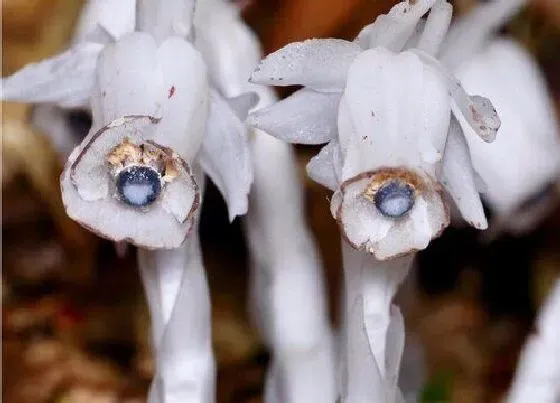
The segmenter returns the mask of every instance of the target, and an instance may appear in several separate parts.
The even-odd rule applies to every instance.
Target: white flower
[[[121,28],[131,25],[129,20],[115,24],[92,24],[87,18],[83,19],[84,26],[95,25],[94,31],[87,35],[88,41],[77,43],[67,51],[39,63],[29,65],[3,81],[3,99],[56,104],[66,107],[91,106],[93,126],[88,135],[70,155],[61,179],[63,201],[69,215],[86,227],[114,241],[126,241],[145,248],[174,248],[180,246],[188,234],[201,201],[201,196],[196,177],[200,165],[216,184],[227,202],[231,219],[247,210],[247,195],[253,178],[245,127],[242,122],[248,111],[258,100],[254,93],[227,100],[210,86],[204,61],[196,48],[184,37],[190,33],[190,25],[183,22],[191,20],[194,2],[171,2],[164,7],[158,2],[140,2],[139,7],[157,7],[146,14],[145,8],[139,15],[144,17],[136,25],[154,28],[148,32],[123,33]],[[158,23],[159,19],[177,21],[169,25]]]
[[[546,83],[533,57],[512,39],[496,38],[496,31],[526,2],[522,0],[500,0],[478,6],[470,13],[456,22],[444,44],[440,57],[455,73],[467,89],[492,99],[500,115],[502,122],[499,135],[493,144],[485,144],[470,132],[465,133],[475,170],[485,185],[482,193],[496,219],[492,224],[495,230],[525,231],[529,229],[553,207],[555,200],[555,184],[560,173],[560,139],[558,129],[560,125],[554,111],[554,105],[547,91]]]
[[[462,130],[475,132],[484,142],[493,142],[500,124],[496,112],[488,99],[467,94],[456,79],[434,58],[451,20],[451,6],[444,0],[419,0],[400,3],[363,30],[353,43],[336,39],[312,40],[291,44],[265,58],[252,75],[251,81],[273,85],[304,85],[303,89],[274,106],[251,114],[248,123],[286,141],[305,144],[328,143],[307,167],[310,177],[334,191],[331,203],[331,212],[340,225],[343,235],[355,248],[362,249],[382,260],[422,249],[449,224],[449,212],[443,197],[443,187],[447,190],[465,219],[477,228],[484,229],[487,225],[475,183],[475,177]],[[418,32],[420,18],[431,11],[422,31]]]

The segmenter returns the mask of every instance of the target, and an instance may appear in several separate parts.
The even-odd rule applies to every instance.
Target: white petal
[[[425,249],[431,240],[438,236],[449,224],[449,216],[446,208],[439,194],[435,193],[426,193],[416,199],[415,205],[405,220],[401,220],[398,224],[393,226],[383,239],[382,239],[373,247],[373,251],[376,257],[381,260],[390,259],[402,254]]]
[[[136,0],[120,0],[116,2],[112,0],[88,0],[83,7],[74,34],[73,43],[77,43],[91,41],[93,35],[96,31],[99,32],[99,27],[114,39],[118,38],[126,33],[133,32],[135,28],[136,12]]]
[[[354,58],[362,51],[357,44],[343,40],[335,39],[312,39],[301,42],[292,43],[277,51],[268,55],[264,60],[262,60],[251,76],[251,81],[256,83],[279,86],[302,85],[320,91],[330,92],[343,90],[345,84],[347,71]]]
[[[456,120],[452,119],[447,140],[442,167],[442,175],[441,182],[452,197],[455,203],[465,220],[478,229],[486,229],[488,225],[483,208],[476,186],[474,173],[467,145],[460,126]]]
[[[170,37],[163,42],[157,52],[157,56],[163,78],[163,86],[161,90],[164,94],[163,99],[162,120],[158,127],[156,142],[170,147],[181,155],[185,160],[190,162],[198,152],[202,143],[206,131],[205,127],[208,115],[208,96],[209,87],[206,66],[200,54],[190,43],[179,37]]]
[[[391,8],[388,14],[380,15],[372,25],[365,27],[358,36],[358,40],[364,49],[370,48],[381,47],[397,52],[401,51],[415,30],[415,28],[422,16],[427,13],[436,0],[419,0],[412,4],[408,2],[401,2]]]
[[[93,126],[98,128],[110,121],[129,115],[144,115],[162,117],[155,139],[156,143],[169,147],[190,162],[199,150],[204,134],[207,115],[208,84],[205,65],[200,55],[189,42],[177,37],[166,39],[158,48],[150,35],[143,33],[127,34],[115,44],[108,45],[101,55],[99,64],[96,91],[92,104]]]
[[[460,121],[464,120],[479,137],[486,142],[490,143],[494,141],[501,124],[501,122],[496,110],[489,99],[479,96],[469,96],[462,86],[460,82],[454,78],[444,66],[436,59],[422,51],[418,50],[413,50],[420,58],[423,62],[430,66],[441,75],[442,79],[447,81],[449,92],[454,102],[453,111]]]
[[[338,187],[340,167],[337,172],[336,165],[340,165],[340,161],[336,161],[340,159],[339,152],[340,154],[339,147],[337,140],[333,140],[323,147],[318,155],[314,156],[307,165],[306,169],[308,174],[311,179],[333,191]]]
[[[117,43],[108,44],[100,54],[96,77],[96,82],[92,99],[92,112],[93,126],[99,128],[114,120],[127,115],[134,115],[161,116],[161,105],[165,96],[162,90],[162,76],[158,64],[156,43],[150,35],[143,33],[134,33],[123,36]]]
[[[259,39],[255,34],[240,17],[237,5],[232,2],[226,2],[222,0],[212,0],[208,1],[199,1],[196,6],[194,23],[196,34],[194,40],[195,46],[202,54],[207,65],[213,86],[217,89],[226,97],[236,96],[246,91],[256,91],[261,99],[261,106],[264,106],[262,100],[266,98],[263,94],[272,90],[267,87],[257,86],[248,82],[250,75],[263,57]]]
[[[450,118],[450,108],[447,88],[438,75],[422,63],[415,54],[408,52],[396,54],[381,47],[363,52],[355,61],[350,68],[347,87],[340,103],[339,118],[339,139],[344,157],[342,180],[347,180],[363,172],[368,172],[383,167],[416,166],[431,171],[442,156]]]
[[[418,43],[417,48],[431,55],[436,55],[442,43],[449,28],[451,21],[453,9],[453,6],[444,0],[437,0],[433,6],[428,16],[425,26]]]
[[[329,94],[317,92],[312,90],[303,89],[298,91],[291,96],[267,108],[260,109],[250,114],[246,122],[250,126],[260,129],[279,139],[290,143],[307,144],[320,144],[328,142],[336,137],[337,129],[337,113],[340,96],[339,94]]]
[[[164,197],[144,210],[127,207],[113,195],[106,159],[107,153],[128,136],[135,144],[152,140],[157,122],[148,117],[132,117],[120,119],[96,132],[92,131],[79,147],[72,153],[66,165],[61,179],[62,197],[68,215],[85,227],[113,241],[126,241],[138,246],[148,248],[174,248],[180,246],[193,224],[194,214],[200,205],[200,192],[188,166],[184,161],[177,165],[178,175],[171,184],[163,189]]]
[[[104,45],[100,44],[86,43],[74,47],[58,55],[40,62],[27,65],[12,76],[2,79],[2,100],[42,103],[49,102],[69,107],[77,107],[86,104],[92,92],[98,56]]]
[[[475,170],[488,185],[484,195],[495,212],[502,216],[506,217],[515,212],[521,203],[544,186],[557,178],[560,172],[560,139],[558,133],[559,122],[554,112],[553,102],[547,91],[546,83],[536,63],[528,52],[512,40],[496,40],[489,47],[458,69],[457,75],[469,91],[476,92],[491,99],[500,113],[502,125],[494,143],[486,144],[470,131],[464,131]]]
[[[344,236],[356,249],[362,249],[374,244],[384,238],[389,232],[395,221],[381,215],[372,201],[364,197],[362,193],[372,179],[368,175],[364,178],[342,186],[341,189],[336,192],[331,201],[331,208],[334,218],[338,221]],[[338,209],[334,206],[338,204]]]
[[[147,32],[151,34],[160,42],[171,36],[176,36],[184,38],[188,37],[191,33],[196,0],[167,0],[163,1],[155,0],[137,0],[137,29],[143,32]]]
[[[230,221],[238,215],[246,214],[248,206],[248,194],[253,178],[252,166],[249,152],[247,132],[245,127],[228,105],[226,101],[216,92],[211,92],[209,117],[206,127],[207,131],[200,152],[200,162],[204,170],[216,185],[227,202]]]

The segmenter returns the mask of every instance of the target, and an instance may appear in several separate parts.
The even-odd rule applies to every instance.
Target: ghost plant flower
[[[3,81],[3,99],[56,103],[64,106],[90,104],[93,118],[93,127],[86,139],[71,154],[62,178],[63,197],[69,213],[73,218],[105,237],[118,241],[125,240],[145,248],[172,248],[180,246],[192,225],[193,215],[200,202],[200,192],[192,173],[193,162],[203,165],[225,195],[230,208],[230,219],[245,212],[248,206],[246,196],[252,179],[245,134],[240,118],[256,101],[254,94],[227,101],[216,91],[209,87],[206,67],[199,53],[189,42],[178,36],[163,37],[158,41],[149,33],[135,32],[122,36],[117,42],[115,37],[106,43],[82,42],[63,53],[45,61],[30,65]],[[230,162],[238,165],[226,168]]]
[[[112,28],[99,20],[85,42],[78,42],[67,51],[41,62],[27,66],[12,76],[3,80],[3,98],[74,107],[87,105],[91,108],[93,124],[89,133],[70,155],[61,178],[62,197],[68,214],[84,226],[113,241],[127,241],[139,247],[139,265],[151,313],[156,372],[150,393],[150,402],[210,402],[214,400],[214,368],[210,336],[209,298],[196,231],[203,183],[203,169],[217,185],[227,202],[231,219],[247,210],[247,195],[252,179],[252,174],[246,130],[241,120],[258,99],[252,93],[227,100],[210,85],[206,65],[200,53],[190,41],[194,1],[142,0],[136,4],[129,2],[128,17]],[[97,0],[97,5],[85,9],[98,16],[112,19],[112,2]],[[135,26],[137,32],[123,33],[131,26]]]
[[[460,19],[453,25],[441,52],[441,60],[454,70],[466,89],[490,97],[499,112],[502,123],[500,134],[493,144],[485,144],[470,132],[466,132],[466,139],[472,156],[473,166],[483,183],[482,193],[495,217],[493,232],[503,229],[513,231],[524,231],[530,229],[554,205],[556,184],[560,171],[560,142],[559,131],[560,123],[555,115],[553,102],[547,91],[546,83],[533,57],[516,42],[508,38],[496,38],[496,31],[526,2],[521,0],[509,1],[502,0],[479,5],[471,13]]]
[[[398,310],[389,309],[396,287],[404,277],[389,274],[404,264],[400,258],[422,249],[449,224],[449,209],[444,194],[449,195],[465,219],[478,229],[485,229],[487,224],[476,187],[476,180],[464,132],[471,132],[487,144],[494,140],[501,123],[489,99],[469,95],[460,84],[435,57],[451,21],[452,7],[444,0],[419,0],[399,3],[386,15],[379,16],[374,23],[364,28],[354,42],[332,39],[316,39],[290,44],[265,58],[254,71],[251,81],[271,85],[304,85],[303,89],[275,105],[250,114],[248,123],[288,142],[306,144],[326,144],[307,166],[309,177],[332,190],[331,213],[338,223],[345,242],[345,270],[347,278],[361,277],[361,281],[347,281],[346,316],[351,323],[356,318],[355,309],[361,308],[375,364],[386,391],[373,397],[370,386],[350,380],[358,375],[360,365],[351,364],[357,341],[347,333],[346,369],[348,377],[341,391],[343,401],[362,402],[367,396],[378,401],[395,401],[395,366],[387,366],[388,361],[399,360],[402,349],[397,346],[389,347],[386,335],[401,319]],[[429,12],[425,25],[420,24],[421,17]],[[376,270],[376,276],[364,275],[367,270]],[[346,323],[347,331],[356,324]]]
[[[485,141],[492,142],[499,126],[499,119],[489,101],[481,97],[467,95],[460,85],[425,49],[422,42],[414,49],[401,51],[422,15],[435,4],[424,31],[436,31],[425,42],[442,37],[441,31],[449,22],[451,11],[448,2],[426,1],[402,2],[370,26],[366,27],[354,42],[333,39],[313,40],[291,44],[267,57],[253,73],[251,80],[273,85],[305,85],[303,89],[276,105],[253,113],[249,118],[249,123],[289,142],[308,144],[328,143],[308,166],[309,176],[335,192],[331,201],[331,211],[348,243],[383,260],[423,248],[448,225],[448,212],[443,197],[444,186],[465,218],[477,228],[484,229],[487,225],[474,184],[475,179],[462,131],[471,130]],[[458,124],[457,117],[464,121],[464,129]]]

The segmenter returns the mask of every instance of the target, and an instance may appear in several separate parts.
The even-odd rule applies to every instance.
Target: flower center
[[[411,210],[415,201],[415,189],[410,185],[398,180],[390,180],[381,186],[376,192],[374,201],[377,209],[385,216],[393,218],[397,218],[401,217]]]
[[[162,188],[161,178],[159,174],[153,167],[141,166],[131,166],[126,168],[119,173],[116,181],[117,189],[120,199],[125,203],[134,207],[144,207],[150,205],[156,200],[160,193]]]

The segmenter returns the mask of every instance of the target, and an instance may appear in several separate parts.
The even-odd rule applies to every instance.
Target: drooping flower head
[[[450,4],[442,0],[420,0],[400,3],[363,30],[353,42],[335,39],[311,40],[291,44],[265,58],[253,73],[251,81],[272,85],[302,85],[306,87],[276,105],[250,115],[248,123],[286,141],[304,144],[328,143],[306,167],[311,178],[334,191],[331,201],[331,211],[347,241],[356,248],[364,250],[383,260],[423,248],[449,224],[449,211],[443,194],[446,189],[465,219],[478,229],[486,228],[487,224],[477,190],[469,153],[463,134],[464,130],[472,131],[487,143],[494,140],[500,124],[497,114],[489,100],[478,96],[469,96],[457,81],[434,57],[449,26],[452,10]],[[424,24],[420,19],[429,12]]]
[[[465,136],[470,149],[474,168],[484,183],[481,193],[493,215],[493,233],[502,230],[520,232],[529,230],[552,209],[558,200],[558,179],[560,175],[560,123],[555,113],[553,102],[547,90],[546,82],[533,56],[512,38],[498,37],[498,30],[528,1],[524,0],[498,0],[477,5],[471,12],[454,22],[440,52],[441,61],[449,68],[453,70],[466,89],[491,98],[499,113],[502,123],[500,134],[492,144],[486,144],[470,132],[466,132]]]
[[[137,10],[121,10],[127,17],[116,27],[94,18],[82,18],[83,25],[92,27],[85,39],[61,54],[37,64],[28,65],[11,77],[3,80],[3,98],[36,102],[47,102],[69,107],[90,105],[93,124],[88,135],[70,156],[61,178],[62,196],[68,214],[83,225],[103,236],[116,241],[128,241],[144,248],[173,248],[181,245],[192,226],[201,201],[200,184],[202,177],[201,166],[221,190],[228,203],[231,219],[247,210],[247,195],[252,178],[245,128],[241,121],[257,99],[251,93],[228,101],[210,86],[206,66],[199,52],[188,39],[191,35],[194,1],[144,1],[122,3]],[[90,16],[108,18],[109,22],[116,23],[109,17],[110,2],[97,2],[106,9],[89,7]],[[141,32],[126,32],[127,27],[134,27]]]

